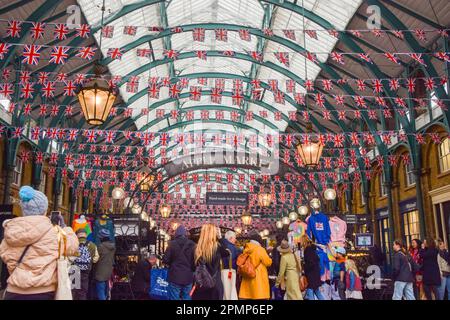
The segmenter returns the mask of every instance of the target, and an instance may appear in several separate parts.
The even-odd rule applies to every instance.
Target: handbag
[[[59,227],[57,227],[58,231],[58,248],[57,271],[57,288],[55,296],[55,300],[72,300],[71,281],[69,275],[69,263],[67,257],[67,238],[65,232]],[[62,243],[64,247],[63,251],[61,256],[61,249]]]
[[[151,299],[158,300],[169,300],[168,288],[169,284],[167,280],[168,276],[168,268],[156,268],[151,270],[150,285],[149,295]]]
[[[246,253],[242,253],[242,254],[238,256],[237,261],[238,271],[240,275],[244,278],[255,278],[256,276],[256,269],[254,265],[252,264],[251,260],[250,255]]]
[[[221,279],[223,284],[224,290],[224,294],[223,299],[226,300],[238,300],[237,292],[236,287],[236,272],[232,267],[232,255],[230,249],[225,249],[230,252],[229,259],[228,269],[223,269],[222,267],[221,274]],[[221,266],[222,264],[222,259],[221,261]]]

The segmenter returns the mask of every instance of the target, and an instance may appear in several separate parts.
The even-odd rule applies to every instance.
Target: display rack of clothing
[[[314,239],[317,243],[322,245],[326,245],[330,242],[331,232],[329,223],[328,218],[324,213],[318,211],[314,211],[309,217],[307,224],[307,229],[306,231],[309,237]]]
[[[337,216],[336,217],[335,215],[330,218],[329,222],[330,230],[330,240],[332,244],[332,246],[345,246],[345,237],[347,230],[347,223],[343,220]]]
[[[301,237],[306,233],[307,229],[307,224],[299,219],[296,220],[289,225],[289,229],[290,231],[288,234],[288,239],[290,244],[293,245],[297,245],[300,241]]]

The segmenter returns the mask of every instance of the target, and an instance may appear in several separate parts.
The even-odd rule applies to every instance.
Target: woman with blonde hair
[[[220,229],[213,224],[204,224],[201,229],[200,237],[195,250],[194,257],[195,264],[197,268],[194,281],[195,288],[192,297],[193,300],[223,300],[223,285],[221,281],[221,259],[229,256],[229,252],[226,248],[221,235]],[[207,272],[212,280],[212,284],[204,285],[203,286],[198,276],[201,269],[203,273]]]
[[[345,280],[346,278],[346,299],[352,299],[359,300],[363,299],[362,292],[362,286],[360,276],[355,261],[351,259],[347,258],[345,262],[346,274]]]

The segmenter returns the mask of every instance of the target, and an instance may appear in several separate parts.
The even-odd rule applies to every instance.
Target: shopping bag
[[[230,250],[226,249],[229,252],[228,269],[224,269],[222,260],[220,261],[221,267],[221,280],[223,284],[224,292],[223,299],[226,300],[238,300],[236,285],[236,270],[232,269],[232,254]]]
[[[150,298],[157,300],[169,300],[168,289],[169,284],[167,280],[168,274],[168,268],[162,268],[160,269],[152,269],[151,272],[150,283],[150,287],[149,294]]]
[[[67,255],[67,238],[65,233],[62,229],[58,227],[58,249],[57,272],[57,289],[55,295],[55,300],[72,300],[72,293],[71,286],[72,282],[69,276],[69,263]],[[61,251],[63,245],[63,251]]]
[[[275,300],[284,300],[285,292],[286,291],[281,289],[281,288],[274,286],[272,288],[272,299]]]

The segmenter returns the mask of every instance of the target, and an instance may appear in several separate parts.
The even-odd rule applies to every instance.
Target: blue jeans
[[[406,300],[416,300],[414,295],[413,284],[414,283],[410,282],[395,281],[394,286],[394,293],[392,299],[393,300],[402,300],[403,296]]]
[[[96,286],[97,296],[98,300],[107,300],[107,296],[108,282],[106,281],[98,281],[96,282]]]
[[[183,286],[172,283],[169,282],[168,291],[169,296],[169,300],[191,300],[190,293],[192,286],[191,284]]]
[[[447,289],[447,300],[450,300],[450,276],[446,276],[448,277],[441,277],[441,285],[438,290],[439,300],[444,300],[445,292]]]
[[[325,300],[319,288],[315,290],[307,288],[306,293],[305,299],[308,300]]]

